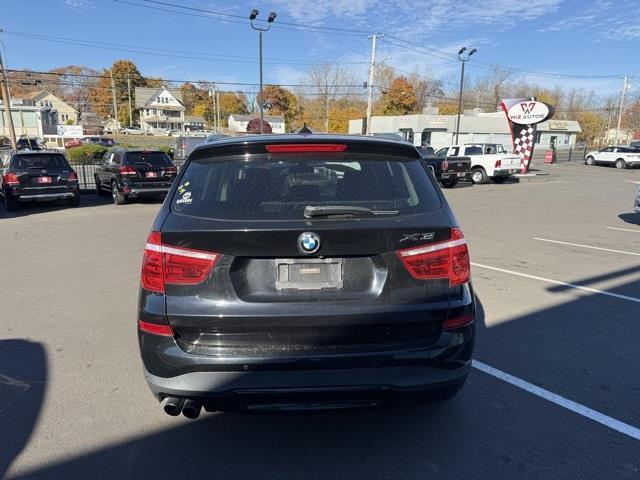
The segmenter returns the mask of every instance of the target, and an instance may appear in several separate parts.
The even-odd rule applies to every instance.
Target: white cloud
[[[95,3],[90,0],[62,0],[61,2],[64,7],[69,9],[76,10],[82,10],[93,9],[97,8]]]

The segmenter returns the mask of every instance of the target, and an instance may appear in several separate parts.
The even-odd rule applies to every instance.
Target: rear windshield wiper
[[[306,206],[304,210],[304,215],[306,218],[310,218],[326,216],[340,215],[363,216],[388,215],[398,214],[398,210],[385,211],[373,210],[369,208],[353,206],[341,206],[337,205],[335,206]]]

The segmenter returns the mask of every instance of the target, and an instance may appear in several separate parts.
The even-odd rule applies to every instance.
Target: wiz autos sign
[[[513,145],[513,152],[519,154],[521,162],[521,173],[525,173],[529,168],[534,149],[537,123],[538,124],[549,119],[553,116],[554,110],[552,106],[542,102],[536,101],[534,97],[529,98],[505,99],[501,101],[501,106],[507,117],[510,129]]]

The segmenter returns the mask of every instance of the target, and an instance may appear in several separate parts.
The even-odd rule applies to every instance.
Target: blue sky
[[[534,76],[519,69],[562,74],[594,76],[640,75],[637,53],[640,48],[637,0],[475,0],[457,1],[435,0],[306,0],[234,1],[162,0],[168,3],[228,13],[245,17],[252,8],[260,9],[262,19],[273,9],[279,16],[265,38],[265,82],[299,83],[310,62],[341,62],[358,71],[364,82],[371,45],[365,32],[383,32],[395,37],[380,40],[378,57],[398,69],[439,77],[452,89],[457,82],[459,65],[455,59],[461,45],[479,48],[468,70],[471,76],[488,74],[491,64],[514,67],[513,77],[551,86],[582,87],[606,94],[619,90],[622,82],[615,78],[587,78]],[[40,70],[68,64],[80,64],[99,69],[109,65],[114,59],[129,58],[135,61],[144,75],[161,76],[168,79],[251,82],[257,82],[257,35],[243,19],[231,17],[215,17],[181,9],[184,14],[168,12],[172,8],[142,0],[2,0],[4,9],[0,26],[7,31],[2,37],[7,67]],[[25,33],[97,42],[102,48],[70,44],[15,35]],[[286,26],[283,22],[325,26],[343,30],[334,33],[300,30]],[[640,81],[632,81],[632,90],[639,91]],[[126,51],[143,48],[147,53]]]

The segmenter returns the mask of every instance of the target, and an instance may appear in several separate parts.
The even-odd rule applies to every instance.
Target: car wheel
[[[483,184],[487,182],[488,177],[485,171],[482,167],[477,167],[472,170],[472,180],[474,184]]]
[[[67,199],[67,203],[69,207],[78,207],[80,204],[80,194],[76,195],[71,198]]]
[[[493,182],[498,184],[502,184],[506,181],[507,177],[505,176],[496,176],[492,177]]]
[[[19,204],[17,200],[13,198],[6,194],[4,194],[4,202],[5,210],[9,212],[10,211],[15,211],[19,208]]]
[[[617,159],[615,163],[615,167],[618,169],[625,169],[627,168],[627,164],[626,163],[623,159]]]
[[[114,180],[114,182],[112,182],[112,196],[114,204],[118,205],[122,205],[126,203],[127,199],[126,196],[122,195],[118,190],[117,184]]]
[[[457,177],[453,179],[443,180],[442,182],[442,186],[446,188],[453,188],[457,185],[458,181]]]
[[[594,157],[590,156],[589,155],[586,159],[586,163],[588,166],[592,166],[595,165],[595,161]]]

